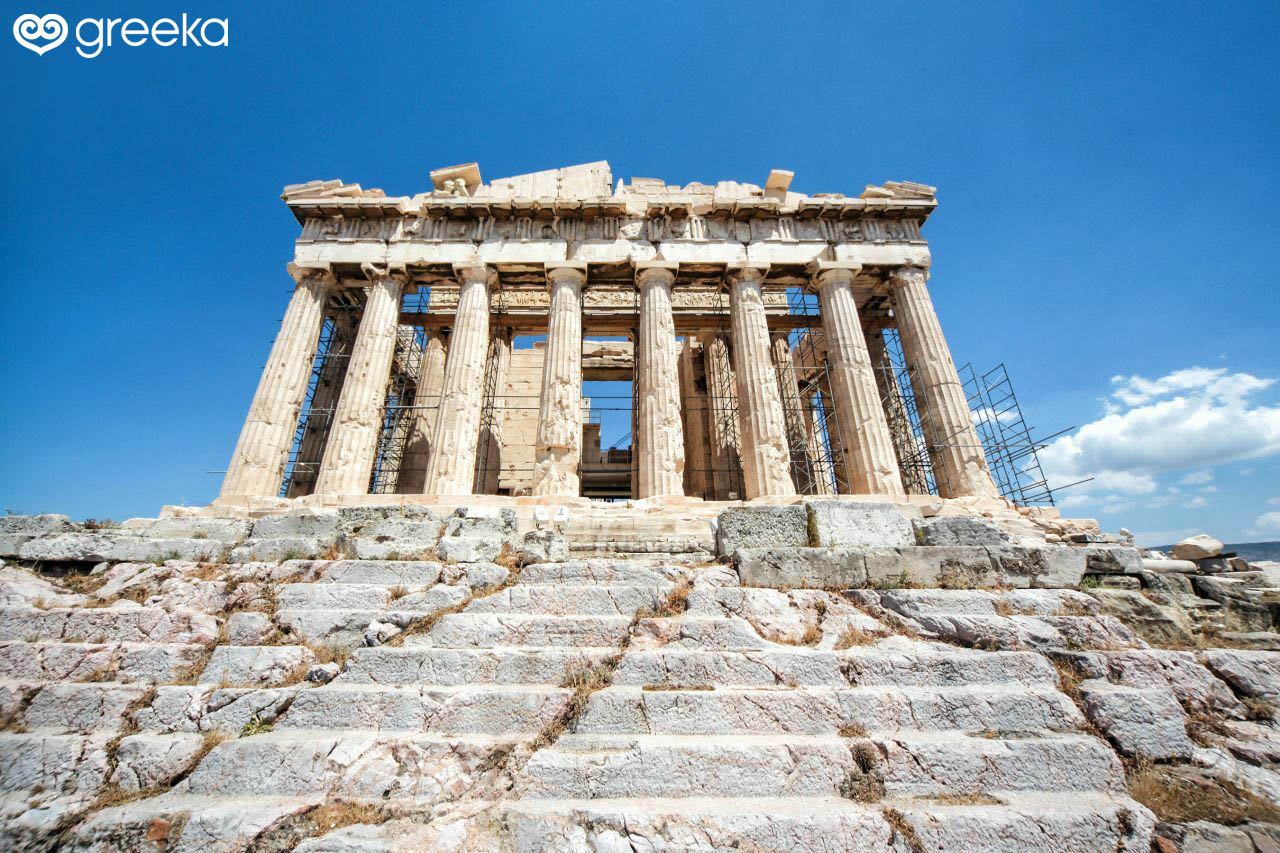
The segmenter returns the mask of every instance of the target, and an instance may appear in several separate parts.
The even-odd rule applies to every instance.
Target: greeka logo
[[[139,47],[150,41],[159,46],[225,47],[229,45],[229,18],[190,18],[183,12],[180,21],[163,17],[149,24],[140,18],[82,19],[75,27],[76,52],[83,58],[96,58],[104,48],[114,46],[118,42],[130,47]],[[62,44],[69,34],[66,19],[57,14],[38,15],[27,13],[17,16],[13,26],[14,39],[22,46],[41,56]]]

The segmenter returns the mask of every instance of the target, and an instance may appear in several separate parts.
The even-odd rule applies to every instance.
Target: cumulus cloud
[[[1250,398],[1277,381],[1225,369],[1193,367],[1150,380],[1140,376],[1117,376],[1112,379],[1113,390],[1105,402],[1104,416],[1059,439],[1040,452],[1040,459],[1052,484],[1061,485],[1090,476],[1096,478],[1090,489],[1133,495],[1149,495],[1159,490],[1159,476],[1180,469],[1197,468],[1181,480],[1189,486],[1210,481],[1214,465],[1259,458],[1280,452],[1280,405],[1258,405]]]
[[[1246,530],[1246,534],[1259,536],[1280,535],[1280,511],[1272,511],[1260,515],[1256,517],[1251,528]]]

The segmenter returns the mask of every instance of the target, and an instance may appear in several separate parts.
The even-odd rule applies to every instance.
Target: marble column
[[[713,500],[742,499],[742,468],[740,431],[738,427],[738,410],[737,385],[727,340],[722,333],[704,333],[701,338],[708,395],[708,431],[712,469],[710,486]]]
[[[496,274],[484,264],[454,267],[459,283],[459,296],[456,315],[445,365],[445,373],[434,434],[435,439],[424,485],[424,493],[435,495],[472,495],[484,388],[484,373],[489,340],[489,288],[496,283]]]
[[[966,397],[926,286],[927,270],[916,267],[898,267],[888,276],[895,318],[908,368],[912,373],[912,385],[929,449],[939,494],[944,497],[974,496],[999,497],[987,466],[983,449],[973,424]]]
[[[402,494],[420,494],[423,490],[427,468],[429,464],[444,375],[447,346],[445,333],[437,329],[425,331],[426,341],[419,365],[419,376],[414,397],[414,409],[411,428],[401,462],[396,491]]]
[[[921,469],[913,462],[912,455],[916,447],[914,437],[904,401],[894,373],[882,330],[864,325],[864,337],[866,341],[872,370],[875,378],[898,463],[904,489],[908,493],[926,494],[927,490],[916,472]]]
[[[806,396],[802,401],[803,410],[806,433],[806,444],[814,480],[814,494],[828,495],[835,494],[830,477],[830,471],[822,460],[821,436],[817,421],[817,415],[814,410],[814,403],[811,396]]]
[[[683,494],[684,445],[674,324],[671,295],[677,265],[669,262],[643,262],[638,264],[637,283],[639,290],[639,339],[636,353],[637,411],[637,497],[642,498]]]
[[[272,347],[228,467],[220,494],[220,500],[231,502],[237,497],[275,497],[281,487],[283,473],[295,434],[301,405],[305,397],[324,317],[324,309],[329,291],[336,281],[327,270],[297,268],[290,264],[289,271],[296,281],[295,289]]]
[[[805,423],[804,407],[801,400],[798,377],[787,332],[771,334],[771,356],[777,375],[790,456],[790,468],[793,482],[799,492],[806,494],[821,493],[818,489],[814,459],[809,451],[808,434]]]
[[[763,298],[763,284],[766,268],[744,267],[729,270],[731,320],[740,417],[745,498],[750,499],[762,496],[788,496],[796,493],[790,474],[790,456],[777,377],[771,360],[769,332]]]
[[[536,437],[532,495],[578,496],[581,490],[579,473],[583,427],[582,407],[582,289],[586,282],[585,265],[550,267],[547,272],[550,301],[546,347],[544,352],[541,399]]]
[[[367,494],[385,407],[388,382],[396,347],[402,292],[407,279],[403,272],[366,264],[364,272],[371,283],[331,427],[315,488],[315,494],[334,496]]]
[[[680,382],[685,443],[685,494],[693,497],[708,498],[709,452],[707,430],[707,395],[698,389],[696,358],[701,354],[693,337],[689,336],[684,339],[679,358]]]
[[[286,497],[292,498],[312,494],[337,403],[344,380],[356,331],[356,316],[353,310],[339,310],[330,317],[332,328],[327,348],[310,402],[307,420],[299,446]]]
[[[896,456],[873,373],[852,288],[858,265],[815,262],[810,269],[819,293],[827,348],[828,371],[836,409],[847,451],[845,467],[849,479],[848,491],[853,494],[904,495]]]
[[[819,381],[820,395],[831,458],[831,466],[835,494],[848,493],[850,480],[846,467],[849,452],[841,430],[840,420],[837,416],[828,374],[825,369]]]

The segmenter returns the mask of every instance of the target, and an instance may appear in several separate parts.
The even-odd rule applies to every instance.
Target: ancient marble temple
[[[943,497],[997,496],[928,287],[930,252],[920,229],[936,205],[934,188],[904,181],[866,187],[860,194],[791,192],[792,172],[774,169],[762,186],[731,181],[673,186],[654,178],[614,182],[608,163],[599,162],[483,182],[477,163],[433,171],[431,191],[400,198],[332,179],[285,187],[283,198],[302,227],[289,271],[296,284],[228,467],[218,503],[251,506],[292,498],[315,504],[341,504],[373,490],[441,497],[483,494],[569,499],[583,497],[743,500],[811,494],[903,495],[926,487],[905,462],[916,445],[931,471],[928,487]],[[583,380],[631,381],[630,445],[603,449]],[[888,339],[896,349],[898,369],[889,363]]]

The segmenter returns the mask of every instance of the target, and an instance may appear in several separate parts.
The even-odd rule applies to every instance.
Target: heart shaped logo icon
[[[68,30],[66,20],[58,14],[49,14],[42,17],[28,13],[19,16],[14,22],[13,31],[15,39],[19,44],[41,55],[62,44],[66,38]],[[47,43],[40,45],[33,42],[34,39],[47,39]]]

